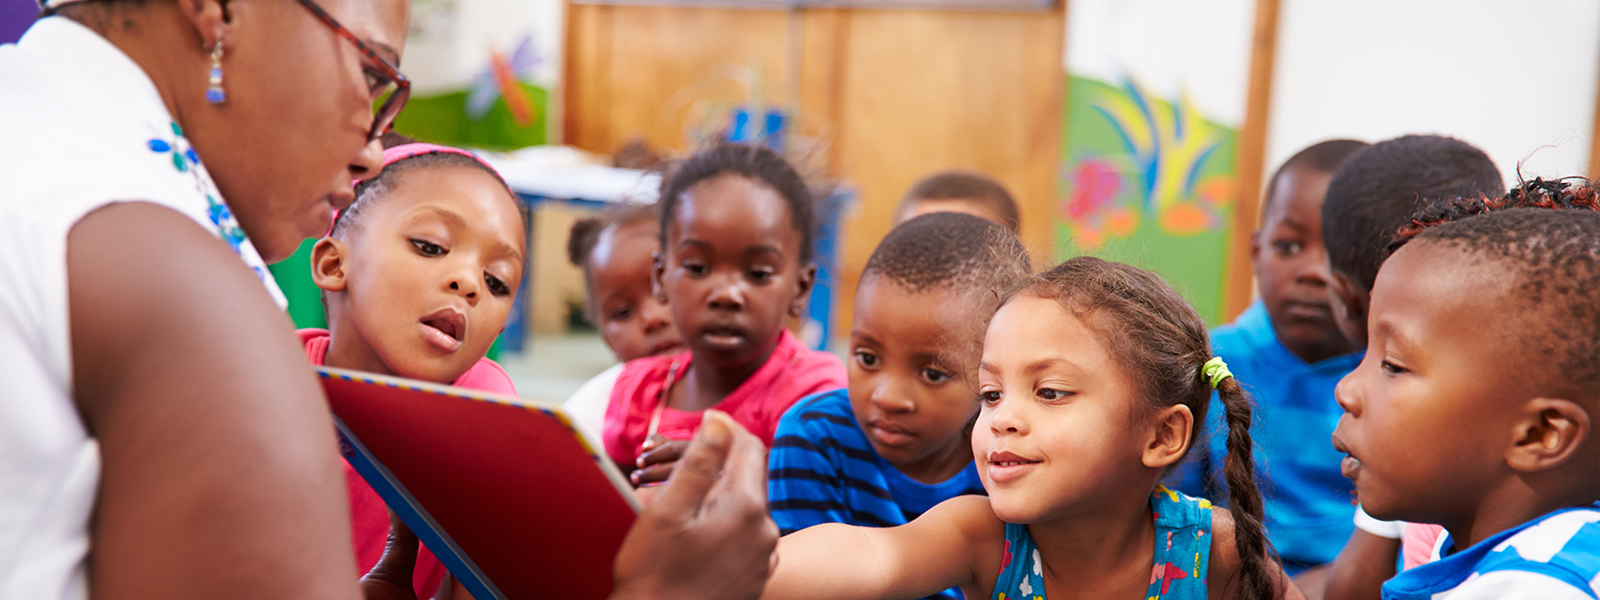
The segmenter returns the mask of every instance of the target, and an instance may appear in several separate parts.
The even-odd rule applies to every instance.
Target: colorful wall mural
[[[1156,98],[1130,78],[1111,83],[1083,77],[1069,77],[1055,248],[1058,260],[1085,253],[1155,269],[1181,290],[1209,322],[1220,318],[1224,258],[1236,195],[1235,170],[1237,130],[1207,119],[1186,98]]]
[[[1213,325],[1226,321],[1222,300],[1227,255],[1238,198],[1237,163],[1239,128],[1244,116],[1255,1],[1251,0],[1216,0],[1203,3],[1181,0],[1073,0],[1067,6],[1066,93],[1063,140],[1055,202],[1055,260],[1087,254],[1146,267],[1162,275]]]

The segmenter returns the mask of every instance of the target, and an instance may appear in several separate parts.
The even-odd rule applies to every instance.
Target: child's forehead
[[[1320,223],[1322,206],[1327,188],[1334,173],[1301,166],[1287,168],[1279,173],[1263,208],[1262,219],[1264,228],[1285,220],[1302,224],[1311,223]]]
[[[770,246],[781,251],[795,252],[800,239],[786,200],[775,190],[763,183],[738,174],[725,174],[698,183],[683,193],[673,209],[672,225],[667,228],[669,241],[676,243],[692,240],[698,244],[723,248],[750,248],[756,246]]]
[[[525,245],[523,225],[518,203],[492,175],[474,169],[453,166],[399,174],[405,179],[397,180],[384,197],[376,199],[371,206],[362,209],[368,215],[363,218],[381,226],[398,227],[419,221],[441,221],[453,225],[492,229],[520,249]]]

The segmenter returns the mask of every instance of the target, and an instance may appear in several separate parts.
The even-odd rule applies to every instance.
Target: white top
[[[581,432],[588,436],[590,441],[603,454],[602,434],[604,419],[613,389],[624,365],[619,363],[597,375],[586,382],[561,406]]]
[[[1354,518],[1354,523],[1359,529],[1380,537],[1397,540],[1402,539],[1405,527],[1405,521],[1387,521],[1379,520],[1365,513],[1364,509],[1358,505]]]
[[[69,231],[84,215],[115,201],[143,201],[170,207],[221,238],[213,213],[228,231],[237,232],[235,221],[219,203],[214,211],[206,195],[218,196],[208,174],[198,168],[151,81],[137,64],[94,32],[60,16],[37,21],[17,44],[0,46],[0,190],[0,598],[86,598],[85,562],[89,548],[88,526],[100,474],[99,448],[86,433],[73,401],[65,245]],[[276,299],[283,299],[254,249],[247,240],[237,245],[240,257],[257,270]]]

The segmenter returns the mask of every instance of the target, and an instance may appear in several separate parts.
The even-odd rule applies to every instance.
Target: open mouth
[[[419,321],[425,340],[432,345],[448,352],[459,348],[466,334],[466,316],[458,310],[453,308],[445,308],[424,317]]]
[[[1336,436],[1332,438],[1332,443],[1335,450],[1345,455],[1341,462],[1341,474],[1347,478],[1355,481],[1359,475],[1362,465],[1361,461],[1351,453],[1346,445]]]
[[[988,470],[989,479],[995,483],[1004,483],[1021,478],[1033,470],[1041,461],[1029,459],[1010,452],[1002,451],[991,453],[988,458]]]

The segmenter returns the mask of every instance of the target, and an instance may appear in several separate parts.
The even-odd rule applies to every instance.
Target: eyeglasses
[[[297,0],[320,20],[353,45],[373,63],[376,67],[364,67],[365,77],[375,105],[374,120],[368,135],[368,142],[375,140],[391,129],[394,121],[408,100],[411,85],[408,79],[392,64],[363,42],[312,0]]]

